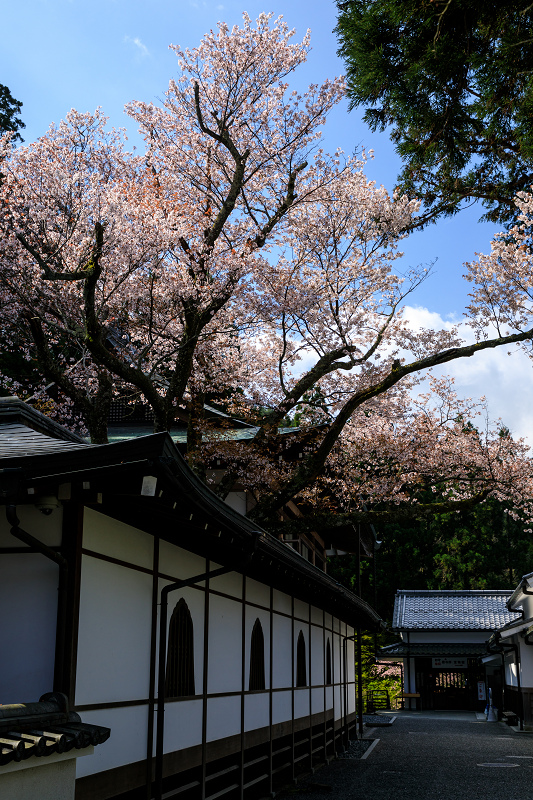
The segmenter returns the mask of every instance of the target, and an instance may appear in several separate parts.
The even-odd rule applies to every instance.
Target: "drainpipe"
[[[362,673],[361,640],[361,629],[357,628],[356,634],[343,637],[343,660],[344,682],[343,698],[344,702],[344,725],[346,733],[346,746],[349,746],[348,723],[347,719],[348,715],[348,694],[347,683],[348,673],[347,650],[347,644],[348,640],[357,640],[358,664],[358,695],[357,710],[359,734],[359,738],[363,739],[363,720],[362,697]]]
[[[59,669],[59,675],[54,678],[59,691],[64,691],[64,663],[66,620],[66,598],[68,571],[68,561],[60,554],[21,528],[15,504],[7,504],[6,509],[6,517],[11,527],[10,531],[13,536],[54,562],[59,566],[58,603],[56,641],[56,665]]]
[[[236,571],[237,567],[234,565],[230,567],[223,567],[166,585],[161,589],[159,637],[158,672],[158,686],[156,744],[155,784],[155,800],[162,800],[163,795],[162,790],[164,743],[165,680],[167,639],[168,596],[171,592],[191,586],[197,583]],[[253,538],[251,551],[243,563],[238,564],[241,569],[249,563],[257,547],[260,532],[253,532]]]

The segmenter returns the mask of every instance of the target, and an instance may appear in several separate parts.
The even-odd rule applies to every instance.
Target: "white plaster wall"
[[[303,602],[296,598],[294,600],[294,614],[296,619],[308,622],[309,620],[309,604]]]
[[[321,628],[323,625],[323,613],[322,609],[312,606],[311,607],[311,621],[315,624],[319,625]]]
[[[249,689],[250,664],[251,638],[256,619],[259,619],[262,627],[264,640],[265,687],[265,689],[270,689],[270,615],[268,611],[264,611],[254,606],[247,606],[246,611],[245,634],[245,690]]]
[[[192,587],[184,587],[168,594],[167,625],[167,649],[170,623],[173,611],[180,599],[184,599],[188,606],[193,624],[194,673],[195,681],[195,694],[202,694],[203,683],[204,625],[204,615],[205,593]],[[158,664],[159,652],[159,621],[160,607],[158,599],[157,620],[156,665]],[[162,588],[171,582],[159,579],[158,584],[158,598],[160,598]],[[156,667],[155,691],[158,692],[158,673]]]
[[[53,511],[50,515],[44,515],[33,505],[18,505],[16,511],[17,515],[20,521],[20,527],[39,540],[49,546],[60,546],[62,538],[62,530],[63,510],[61,506]],[[14,547],[25,546],[22,542],[10,533],[11,525],[6,519],[5,506],[0,511],[0,547]]]
[[[311,690],[311,713],[314,714],[324,711],[324,692],[323,688],[315,688]]]
[[[520,641],[520,655],[521,677],[521,686],[524,687],[533,688],[533,647],[527,645]]]
[[[94,753],[91,757],[78,759],[76,770],[77,778],[103,771],[116,767],[146,759],[147,749],[147,739],[148,705],[82,711],[82,722],[110,727],[111,731],[110,739],[94,748]]]
[[[165,712],[165,733],[164,746],[165,752],[172,752],[176,750],[200,744],[202,739],[202,717],[203,703],[202,699],[177,701],[166,703]],[[157,705],[156,709],[155,726],[157,723]],[[154,735],[154,754],[156,740]]]
[[[241,691],[242,685],[241,675],[242,667],[241,659],[242,639],[242,604],[227,598],[212,595],[210,599],[209,614],[208,688],[208,693],[223,693]]]
[[[533,596],[527,595],[523,595],[522,607],[524,614],[524,619],[530,619],[533,615]]]
[[[308,688],[301,688],[299,689],[295,689],[294,698],[295,719],[310,715],[310,693]]]
[[[0,797],[4,800],[74,800],[75,792],[76,764],[76,758],[48,763],[48,758],[32,758],[20,764],[21,769],[4,773],[0,770]],[[37,762],[30,765],[30,761]]]
[[[505,656],[505,681],[508,685],[513,686],[517,686],[517,669],[516,664],[514,660],[514,655],[515,654],[511,653]]]
[[[0,606],[3,610],[1,630],[3,643],[0,672],[0,704],[37,701],[41,695],[53,690],[57,609],[57,591],[59,575],[59,566],[39,553],[4,555],[0,556]]]
[[[334,704],[335,716],[334,714],[336,720],[340,719],[343,715],[343,688],[339,685],[334,687],[333,686],[334,696]]]
[[[292,646],[291,621],[289,618],[273,614],[273,678],[272,682],[273,688],[283,688],[291,686],[292,666]]]
[[[274,692],[272,696],[273,706],[273,724],[275,724],[291,720],[292,710],[292,695],[291,691],[287,691],[283,692]]]
[[[324,674],[325,652],[323,637],[323,629],[311,626],[310,630],[311,634],[311,667],[310,684],[315,685],[324,683]]]
[[[246,580],[246,601],[260,605],[269,608],[270,606],[270,587],[252,579],[248,578]]]
[[[241,696],[231,696],[225,697],[209,698],[207,706],[207,740],[212,741],[234,735],[239,734],[241,730]]]
[[[235,573],[228,573],[210,580],[210,589],[238,598],[242,598],[242,575]],[[221,565],[211,562],[209,567],[210,571],[218,569]]]
[[[332,686],[328,686],[327,688],[326,686],[326,709],[332,709],[333,707],[334,695],[334,691]]]
[[[350,682],[355,680],[355,643],[353,639],[346,639],[346,653],[347,659],[346,663],[347,667],[347,681]],[[351,629],[348,630],[348,635],[352,635],[351,633]]]
[[[152,577],[147,574],[88,556],[84,555],[82,561],[76,688],[76,705],[131,700],[141,700],[148,697],[149,689],[152,589]]]
[[[269,725],[269,693],[262,693],[260,694],[250,694],[245,697],[245,730],[249,731],[260,728],[265,727]]]
[[[159,547],[159,572],[168,575],[176,580],[191,578],[197,575],[205,573],[206,569],[206,563],[205,559],[184,549],[169,543],[164,540],[160,540]],[[201,587],[205,586],[205,582],[201,582],[197,585]]]
[[[356,709],[356,685],[354,684],[349,685],[347,693],[348,697],[348,713],[353,713]]]
[[[274,610],[283,613],[291,615],[291,598],[287,594],[283,593],[278,590],[274,589],[273,594],[273,606]]]
[[[151,570],[153,566],[153,536],[89,508],[84,508],[83,547]]]

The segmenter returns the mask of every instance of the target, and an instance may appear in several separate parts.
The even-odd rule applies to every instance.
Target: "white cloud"
[[[132,44],[138,49],[138,53],[141,57],[145,57],[150,55],[148,48],[143,44],[139,37],[131,38],[129,36],[125,36],[124,41],[127,43]]]
[[[433,370],[434,375],[449,375],[454,378],[456,392],[461,397],[479,398],[485,396],[487,400],[489,419],[494,420],[500,418],[516,437],[526,437],[533,446],[533,361],[517,346],[503,347],[483,351],[471,357],[454,361]],[[438,330],[443,328],[450,329],[455,321],[444,319],[438,314],[423,308],[407,307],[406,316],[413,328],[424,327]],[[460,332],[465,341],[469,343],[475,341],[472,331],[461,326]]]

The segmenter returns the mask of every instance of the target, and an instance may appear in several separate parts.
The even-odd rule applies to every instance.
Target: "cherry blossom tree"
[[[72,113],[37,143],[14,149],[7,136],[2,140],[0,202],[0,317],[7,345],[35,363],[45,381],[52,382],[83,417],[94,441],[105,442],[107,413],[112,397],[137,394],[153,409],[156,431],[169,430],[183,404],[189,411],[189,461],[209,481],[213,459],[224,460],[227,472],[215,488],[223,497],[237,482],[255,494],[254,518],[265,523],[295,498],[312,505],[335,493],[337,508],[351,515],[362,497],[369,503],[421,505],[419,487],[433,491],[442,502],[468,503],[499,493],[519,505],[528,492],[529,462],[522,442],[470,429],[465,421],[472,407],[460,404],[442,384],[415,408],[410,397],[418,379],[431,367],[490,348],[531,341],[533,333],[527,313],[514,331],[498,329],[467,346],[455,331],[410,331],[402,315],[403,304],[428,273],[423,268],[404,273],[396,268],[402,239],[418,211],[418,203],[390,195],[364,176],[365,156],[326,155],[319,140],[328,112],[345,92],[342,78],[311,87],[302,96],[290,90],[287,78],[305,60],[310,36],[297,45],[284,22],[261,14],[255,27],[245,14],[242,27],[209,33],[195,50],[176,50],[181,76],[171,83],[161,107],[135,101],[126,110],[138,123],[147,145],[144,153],[128,153],[123,132],[107,129],[104,115]],[[255,425],[254,441],[243,446],[210,429],[203,412],[207,392],[223,398],[227,411]],[[473,326],[481,332],[485,313],[481,305],[471,310]],[[476,294],[488,279],[482,265],[474,276]],[[507,300],[490,285],[495,303]]]

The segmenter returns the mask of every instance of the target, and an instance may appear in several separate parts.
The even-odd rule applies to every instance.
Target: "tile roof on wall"
[[[506,602],[511,594],[511,590],[444,590],[440,591],[426,590],[398,590],[396,595],[392,628],[400,630],[495,630],[518,618],[521,614],[507,611]]]

